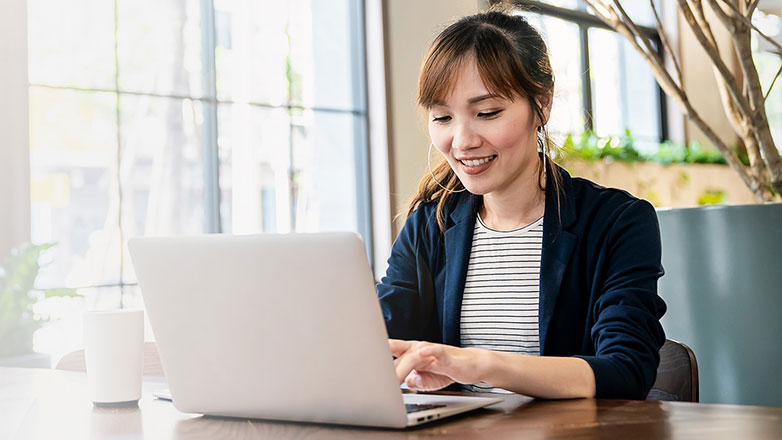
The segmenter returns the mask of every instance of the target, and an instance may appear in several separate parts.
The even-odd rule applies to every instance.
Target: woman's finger
[[[451,378],[455,381],[462,383],[471,383],[476,382],[476,368],[477,362],[475,358],[476,352],[472,350],[439,344],[426,344],[417,350],[418,355],[424,358],[430,358],[434,360],[427,365],[426,372],[434,373]],[[419,367],[419,373],[423,373],[422,369]]]
[[[424,371],[413,370],[406,378],[405,382],[409,388],[418,391],[432,391],[441,389],[453,383],[454,383],[453,379],[447,376],[430,372]]]
[[[394,339],[389,339],[388,341],[391,351],[394,356],[398,357],[404,354],[416,341],[409,341]]]
[[[406,377],[404,381],[408,388],[415,390],[422,390],[424,386],[423,381],[420,374],[416,370],[412,370]]]
[[[424,370],[434,361],[434,358],[430,357],[423,358],[417,350],[410,350],[397,360],[396,371],[399,382],[402,383],[409,374],[415,369]]]
[[[396,372],[400,383],[414,370],[418,370],[419,372],[431,370],[433,364],[437,362],[437,358],[433,356],[426,356],[422,355],[422,350],[433,344],[422,342],[420,342],[415,344],[401,356],[397,358],[396,367]]]
[[[447,354],[443,346],[439,344],[432,344],[424,346],[420,349],[420,354],[423,356],[435,357],[439,359]]]

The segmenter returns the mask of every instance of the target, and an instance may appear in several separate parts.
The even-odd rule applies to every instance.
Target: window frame
[[[113,26],[114,30],[114,77],[112,86],[107,88],[51,85],[33,82],[25,75],[26,88],[24,94],[28,95],[30,88],[42,88],[83,92],[104,92],[114,94],[116,100],[117,154],[118,168],[123,146],[121,135],[123,129],[120,100],[124,96],[143,96],[198,101],[202,104],[202,114],[204,121],[202,128],[203,175],[204,193],[202,197],[204,218],[203,233],[222,233],[220,174],[218,108],[220,104],[237,104],[234,99],[220,100],[217,93],[217,74],[216,65],[217,35],[214,0],[199,0],[201,39],[201,78],[203,93],[199,96],[184,96],[174,93],[139,92],[121,89],[117,31],[119,24],[118,2],[114,0]],[[353,150],[355,154],[354,161],[357,232],[362,236],[369,256],[373,256],[372,195],[370,165],[367,85],[367,56],[365,0],[348,0],[351,40],[350,46],[345,48],[351,55],[351,70],[358,88],[349,109],[301,105],[288,102],[278,105],[257,102],[243,103],[252,106],[284,110],[290,115],[296,111],[329,112],[355,116]],[[116,190],[118,194],[118,230],[121,245],[119,259],[119,283],[86,283],[89,285],[69,286],[78,289],[117,287],[124,298],[127,288],[133,288],[139,284],[125,279],[124,248],[126,241],[122,218],[122,193],[125,186],[117,173]],[[289,136],[288,149],[293,151],[293,136]],[[293,130],[295,125],[291,120],[288,124],[288,130]],[[25,42],[30,26],[25,26]],[[289,177],[292,189],[293,173],[289,172]],[[29,235],[30,214],[26,220]],[[27,58],[29,49],[25,45],[24,51]],[[64,287],[64,286],[42,286],[46,288]],[[291,231],[295,221],[291,218]],[[370,257],[370,266],[375,262]]]
[[[513,4],[523,9],[524,11],[560,19],[578,25],[580,38],[581,56],[580,60],[582,75],[581,81],[582,93],[582,111],[584,118],[584,131],[594,131],[594,111],[589,52],[589,28],[603,29],[616,33],[613,29],[597,17],[587,12],[585,4],[579,3],[578,9],[573,9],[551,5],[537,0],[513,0]],[[667,119],[666,95],[655,78],[658,101],[658,119],[657,124],[659,141],[663,142],[669,138]],[[657,29],[646,26],[638,25],[639,30],[651,39],[661,59],[665,60],[666,55]],[[503,3],[503,0],[490,0],[489,5]]]

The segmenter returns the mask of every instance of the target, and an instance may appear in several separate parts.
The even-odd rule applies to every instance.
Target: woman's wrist
[[[472,367],[475,373],[475,379],[474,383],[481,382],[488,382],[492,369],[495,368],[496,362],[496,353],[495,351],[479,348],[465,348],[473,354],[473,360]]]

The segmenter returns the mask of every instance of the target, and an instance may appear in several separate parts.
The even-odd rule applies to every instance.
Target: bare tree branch
[[[753,15],[754,11],[757,6],[759,2],[759,0],[750,0],[749,2],[748,0],[745,16],[747,18],[751,18],[752,14]]]
[[[759,133],[755,126],[753,115],[742,115],[742,122],[738,128],[733,127],[742,140],[748,156],[751,174],[759,183],[761,187],[768,188],[768,177],[760,150],[759,139]],[[747,33],[750,28],[741,20],[745,18],[731,1],[725,0],[720,0],[728,9],[727,13],[717,0],[709,0],[710,5],[720,19],[730,31],[734,35],[741,33]],[[751,82],[744,78],[742,92],[753,105],[750,95]],[[738,40],[734,39],[734,47],[738,57],[741,57],[741,51]],[[726,113],[730,110],[736,110],[730,107]]]
[[[753,56],[751,41],[751,27],[744,23],[736,22],[736,31],[731,34],[735,51],[746,83],[748,96],[752,112],[747,114],[752,131],[762,153],[762,159],[770,176],[770,182],[778,194],[782,194],[782,158],[771,133],[765,106],[765,98],[762,88]]]
[[[735,102],[731,99],[729,90],[727,85],[723,79],[715,68],[715,79],[717,83],[722,100],[725,106],[725,113],[732,125],[735,132],[740,136],[747,132],[748,116],[738,108]],[[708,0],[715,13],[720,20],[731,33],[736,31],[734,23],[725,11],[722,10],[715,2],[715,0]],[[704,12],[701,3],[696,6],[700,22],[699,26],[708,26],[706,34],[714,46],[718,45],[711,29],[707,24]],[[747,81],[742,81],[741,93],[745,100],[749,103]]]
[[[649,0],[654,16],[657,30],[664,48],[670,57],[675,68],[677,78],[679,85],[683,85],[683,77],[681,67],[676,54],[673,49],[667,37],[662,25],[662,22],[659,16],[655,5],[654,0]]]
[[[708,38],[701,28],[686,0],[678,0],[681,10],[688,24],[693,31],[696,38],[704,49],[721,76],[724,80],[731,97],[741,111],[747,114],[751,113],[748,102],[740,92],[737,80],[733,74],[722,59],[718,49]]]
[[[657,53],[653,46],[651,41],[649,37],[642,33],[637,27],[633,21],[626,12],[619,1],[620,0],[613,0],[614,5],[619,11],[622,17],[621,21],[627,26],[634,36],[642,42],[649,53]]]
[[[715,77],[723,102],[727,104],[726,114],[733,128],[737,133],[746,131],[746,118],[737,106],[741,105],[732,98],[731,91],[738,93],[739,84],[735,80],[735,86],[731,89],[726,78],[719,74],[719,70],[716,70]],[[701,0],[688,0],[690,7],[694,8],[698,22],[698,26],[703,30],[703,34],[715,51],[717,57],[721,59],[718,43],[712,32],[711,28],[706,20]],[[617,0],[613,1],[622,14],[625,22],[632,21]],[[741,97],[748,102],[746,97],[742,90]],[[704,50],[709,50],[705,45]]]
[[[729,165],[739,176],[742,180],[759,199],[764,198],[761,194],[762,190],[759,186],[757,180],[752,178],[734,152],[727,145],[701,117],[697,111],[693,108],[682,88],[676,83],[665,68],[662,60],[647,42],[643,48],[638,40],[644,41],[637,27],[626,15],[628,22],[622,22],[614,9],[609,5],[601,1],[599,5],[603,10],[598,10],[595,6],[595,1],[601,0],[585,0],[590,7],[598,13],[601,19],[625,37],[642,56],[650,66],[661,87],[663,88],[667,95],[672,97],[685,111],[689,118],[719,150]]]
[[[680,9],[696,38],[704,49],[711,60],[714,67],[716,69],[715,76],[722,93],[723,87],[731,99],[725,100],[727,107],[727,116],[734,118],[730,121],[736,124],[741,122],[736,114],[750,115],[753,113],[750,104],[741,89],[736,78],[727,66],[722,58],[716,45],[716,41],[713,36],[710,27],[706,24],[706,33],[701,27],[701,23],[697,20],[690,7],[687,0],[678,0]],[[700,2],[695,2],[696,10],[700,9],[699,15],[705,20],[700,7]]]
[[[754,27],[760,35],[766,36],[751,24],[751,20],[746,18],[731,1],[719,0],[731,10],[731,17],[717,4],[717,0],[708,0],[717,17],[721,20],[730,31],[734,47],[744,79],[743,94],[749,102],[752,111],[748,113],[742,111],[740,127],[734,127],[736,132],[743,140],[749,156],[753,174],[762,186],[767,186],[768,178],[762,162],[765,161],[772,183],[778,193],[782,188],[782,164],[779,153],[772,136],[765,111],[765,99],[752,54],[751,41],[751,32]],[[736,109],[731,105],[727,105],[725,110],[732,122],[735,117]],[[764,154],[760,155],[760,149]]]
[[[585,0],[598,17],[627,39],[636,50],[640,53],[652,70],[661,87],[684,110],[688,117],[704,134],[721,153],[730,166],[750,189],[759,201],[773,199],[766,184],[753,173],[739,161],[737,156],[703,119],[697,111],[693,108],[681,86],[672,78],[659,55],[651,46],[650,42],[641,33],[626,13],[620,18],[616,11],[606,0]],[[689,26],[698,26],[690,12]],[[702,46],[707,37],[702,34],[699,40]],[[727,103],[732,101],[726,98]]]
[[[764,103],[768,98],[770,94],[777,79],[780,75],[781,72],[782,74],[782,65],[781,63],[780,67],[773,78],[773,79],[764,97]]]
[[[732,5],[725,0],[719,0],[722,2],[727,3],[734,13],[732,16],[732,18],[739,20],[746,25],[756,32],[759,36],[767,41],[771,44],[777,49],[780,54],[782,54],[782,44],[779,43],[772,38],[768,36],[760,30],[752,23],[750,18],[748,18]],[[713,4],[715,0],[711,0]]]
[[[761,188],[768,188],[769,182],[769,176],[766,171],[764,162],[760,153],[760,148],[757,139],[756,133],[752,133],[750,128],[750,136],[743,138],[750,165],[751,173],[754,179],[756,179]]]
[[[723,24],[730,32],[734,31],[734,22],[732,18],[732,11],[729,9],[726,11],[723,6],[720,5],[717,0],[709,0],[709,4],[714,12]],[[720,2],[725,3],[730,0],[719,0]]]
[[[611,20],[611,16],[608,12],[611,10],[610,6],[599,0],[596,2],[592,0],[585,0],[585,2],[588,6],[592,8],[593,12],[603,21],[610,25]]]
[[[718,54],[720,54],[718,44],[714,36],[709,23],[705,16],[703,8],[702,0],[686,0],[686,2],[689,6],[690,10],[695,12],[696,22],[708,40],[716,49]]]

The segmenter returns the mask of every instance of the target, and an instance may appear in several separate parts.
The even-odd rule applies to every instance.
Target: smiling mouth
[[[466,166],[471,167],[476,167],[487,163],[491,161],[495,158],[496,158],[496,155],[491,155],[493,156],[488,156],[480,159],[470,160],[459,160],[459,163],[460,162]]]

